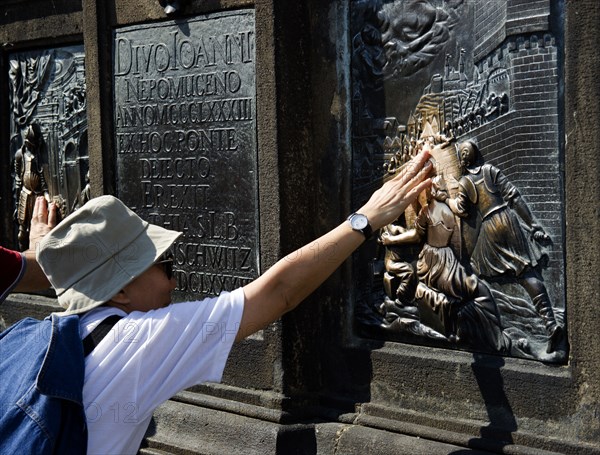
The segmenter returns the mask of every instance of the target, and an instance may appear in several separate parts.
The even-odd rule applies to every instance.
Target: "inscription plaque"
[[[560,13],[561,3],[541,0],[517,9],[507,0],[488,2],[428,0],[358,0],[351,2],[353,197],[357,207],[381,181],[391,176],[427,142],[432,146],[436,175],[432,192],[425,194],[400,219],[383,229],[378,238],[354,256],[356,326],[368,336],[562,363],[566,361],[568,348],[564,320],[563,207],[559,113],[561,85],[561,28],[551,15]]]
[[[256,141],[254,12],[245,10],[207,15],[190,19],[127,27],[115,30],[113,44],[114,98],[114,116],[118,196],[142,217],[152,223],[185,233],[174,245],[176,288],[173,300],[180,301],[221,293],[244,285],[259,275],[257,151]]]

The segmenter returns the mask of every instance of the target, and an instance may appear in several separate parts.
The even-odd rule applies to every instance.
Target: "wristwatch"
[[[354,212],[347,218],[353,230],[360,232],[364,235],[366,239],[370,238],[373,232],[370,224],[369,223],[368,219],[365,215]]]

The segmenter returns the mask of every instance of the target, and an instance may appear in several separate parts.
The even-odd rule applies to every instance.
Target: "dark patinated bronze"
[[[378,1],[352,1],[352,99],[353,197],[357,206],[378,183],[401,171],[403,165],[428,142],[437,173],[431,193],[425,194],[396,221],[381,231],[378,241],[357,254],[354,266],[359,288],[355,304],[358,326],[364,335],[563,363],[568,353],[564,320],[563,226],[560,184],[560,147],[558,117],[560,60],[555,36],[544,30],[540,35],[522,33],[502,23],[503,17],[487,20],[500,5],[461,1],[413,0]],[[496,30],[511,31],[504,40],[499,39]]]
[[[83,46],[68,47],[16,53],[10,55],[9,81],[10,85],[10,149],[14,162],[14,176],[15,220],[18,225],[19,248],[24,249],[28,247],[28,234],[35,197],[42,196],[58,205],[61,215],[65,216],[84,203],[89,197],[87,130],[86,95]]]
[[[254,17],[251,10],[118,29],[114,36],[114,115],[118,196],[144,218],[155,224],[183,232],[182,238],[174,245],[175,275],[177,282],[176,299],[196,299],[200,295],[212,295],[244,285],[258,275],[258,196],[255,98]]]

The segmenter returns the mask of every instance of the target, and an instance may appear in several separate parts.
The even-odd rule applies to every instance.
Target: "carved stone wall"
[[[556,453],[592,455],[600,453],[600,383],[599,324],[600,215],[595,203],[600,197],[599,165],[596,143],[600,121],[598,105],[600,3],[594,0],[503,0],[337,1],[241,0],[180,1],[179,16],[166,15],[166,3],[155,0],[7,0],[0,3],[0,84],[5,90],[1,97],[0,234],[3,246],[18,247],[14,210],[14,152],[11,148],[10,61],[15,55],[83,46],[90,184],[93,195],[120,193],[114,106],[114,37],[120,33],[179,23],[184,34],[185,25],[214,14],[252,13],[255,21],[255,64],[256,200],[258,265],[264,272],[279,258],[342,222],[402,161],[395,155],[404,135],[447,127],[442,119],[458,121],[445,131],[457,136],[452,146],[469,139],[476,140],[486,163],[498,167],[518,189],[552,241],[542,278],[563,321],[568,344],[565,358],[548,362],[449,345],[447,340],[431,341],[375,332],[361,322],[381,303],[384,290],[381,243],[368,242],[303,304],[260,334],[234,347],[221,384],[203,384],[181,392],[156,411],[140,453],[349,454],[448,453]],[[420,47],[419,32],[436,22],[440,37],[474,26],[446,52],[432,53],[432,62],[410,75],[419,65],[414,59],[402,67],[402,45]],[[50,296],[12,294],[0,307],[0,313],[9,324],[29,314],[41,318],[60,308]],[[384,6],[404,35],[393,57],[399,72],[386,65],[377,43],[377,30],[359,25],[378,24],[377,13]],[[524,330],[539,335],[538,346],[545,351],[547,335],[541,320],[518,283],[488,283],[521,296],[533,324]],[[457,155],[435,152],[441,175],[459,177]],[[498,96],[484,113],[474,101],[492,93]],[[73,162],[74,151],[65,134],[64,163]],[[448,9],[466,7],[468,13],[455,15]],[[421,244],[409,251],[418,260]],[[453,234],[450,244],[460,246],[460,237]],[[410,15],[411,8],[422,8],[419,15]]]

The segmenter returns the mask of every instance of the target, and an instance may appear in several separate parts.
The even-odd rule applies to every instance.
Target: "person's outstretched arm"
[[[31,221],[29,240],[29,249],[22,253],[26,260],[26,267],[22,278],[13,290],[16,292],[27,292],[46,289],[50,287],[50,283],[38,264],[35,255],[38,242],[57,224],[57,206],[53,203],[48,204],[45,198],[41,196],[36,198]]]
[[[244,312],[236,340],[240,340],[265,327],[295,307],[319,286],[364,242],[365,238],[362,233],[352,230],[348,221],[346,221],[321,237],[282,259],[261,276],[243,288],[245,296]],[[373,194],[367,203],[356,212],[367,216],[374,232],[397,219],[417,196],[432,183],[428,177],[432,167],[428,151],[424,151],[408,162],[396,176],[387,182]]]

